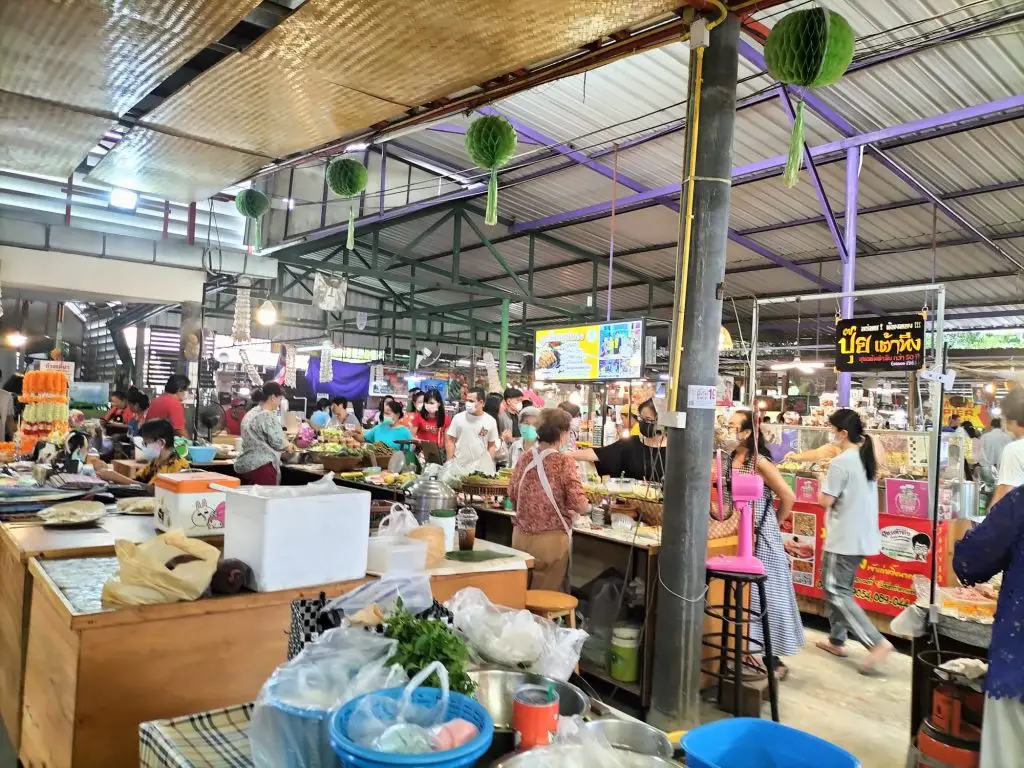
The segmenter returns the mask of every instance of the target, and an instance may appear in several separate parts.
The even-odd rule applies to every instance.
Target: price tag
[[[687,409],[715,409],[717,400],[717,386],[713,385],[688,385],[687,390]]]

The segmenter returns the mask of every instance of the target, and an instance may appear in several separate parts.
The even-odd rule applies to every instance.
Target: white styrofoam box
[[[241,483],[238,478],[212,472],[183,471],[183,472],[158,474],[154,481],[154,492],[156,503],[154,522],[157,529],[164,531],[179,529],[191,537],[217,536],[225,534],[227,527],[225,493],[220,487],[237,486]]]
[[[317,483],[294,487],[249,486],[227,490],[227,513],[232,523],[225,536],[224,558],[237,558],[252,566],[256,583],[250,586],[258,591],[274,591],[363,578],[366,574],[371,499],[370,492]]]

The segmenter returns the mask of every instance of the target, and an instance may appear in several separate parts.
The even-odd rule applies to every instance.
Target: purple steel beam
[[[941,199],[947,202],[973,196],[1008,190],[1015,190],[1024,187],[1024,179],[977,187],[965,190],[942,194]],[[737,230],[739,234],[752,235],[823,223],[824,217],[820,215]],[[884,203],[857,209],[857,214],[862,216],[922,205],[931,202],[927,198],[921,197],[907,200]],[[837,219],[844,219],[846,215],[846,210],[835,213]]]
[[[842,152],[854,147],[863,146],[879,140],[879,135],[884,133],[888,140],[904,139],[919,133],[940,129],[999,113],[1024,113],[1024,93],[1012,97],[922,120],[915,121],[879,131],[851,136],[810,149],[811,157],[818,158]],[[603,202],[575,210],[515,225],[511,231],[517,233],[565,224],[579,218],[602,217],[610,211],[610,202]],[[734,185],[752,176],[764,178],[767,174],[777,174],[785,167],[786,157],[781,155],[737,167],[733,172]],[[620,198],[617,205],[621,208],[645,206],[664,198],[674,198],[680,196],[680,184],[672,184]],[[928,140],[932,136],[924,135],[919,140]],[[970,130],[969,126],[960,129]]]
[[[954,314],[946,313],[945,322],[982,319],[1012,318],[1019,317],[1024,321],[1024,307],[1016,309],[996,309],[973,312],[965,312]],[[758,326],[762,329],[784,330],[796,326],[796,320],[792,318],[787,319],[759,321]],[[911,313],[919,311],[920,307],[913,309],[899,309],[889,310],[890,314]],[[822,328],[831,327],[833,321],[822,319]],[[808,318],[804,317],[803,324],[808,323]],[[962,309],[971,309],[968,305]],[[808,301],[814,297],[808,297]],[[812,318],[810,322],[816,322]]]
[[[845,243],[826,192],[808,146],[804,141],[803,146],[804,163],[816,192],[827,225],[831,233],[843,263],[849,262],[850,240]],[[780,102],[789,117],[791,122],[795,122],[796,112],[789,94],[784,86],[780,86],[777,90],[779,94]],[[744,45],[750,45],[741,42],[741,50]],[[855,239],[852,244],[855,249]]]
[[[845,202],[846,210],[850,212],[844,222],[844,232],[847,256],[842,268],[842,287],[844,292],[855,291],[856,275],[857,226],[857,212],[859,192],[859,176],[861,164],[862,152],[861,148],[852,148],[847,151]],[[850,399],[852,379],[850,373],[841,373],[838,378],[838,402],[841,407],[850,407]],[[841,298],[841,309],[843,318],[852,318],[854,313],[854,297],[850,296]]]
[[[899,178],[923,195],[956,224],[961,229],[971,233],[977,237],[992,251],[1019,269],[1024,270],[1024,264],[1008,254],[978,228],[941,199],[938,195],[906,168],[889,157],[876,147],[871,146],[872,141],[861,142],[872,152],[874,156]],[[800,88],[794,88],[792,92],[800,98],[826,122],[848,139],[858,137],[858,132],[852,124],[810,91]],[[740,55],[763,70],[767,70],[763,55],[747,42],[741,40],[739,44]],[[1024,103],[1024,93],[1002,101],[1019,105]],[[931,121],[938,121],[941,116],[931,119]],[[976,111],[980,108],[969,108]],[[927,120],[918,122],[931,122]],[[885,133],[880,131],[875,134]]]

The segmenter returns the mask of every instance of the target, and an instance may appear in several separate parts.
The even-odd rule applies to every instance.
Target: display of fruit
[[[357,457],[362,456],[362,452],[360,448],[346,444],[338,443],[318,443],[309,447],[309,451],[327,456],[340,456]]]
[[[393,454],[394,450],[382,442],[375,442],[377,443],[367,444],[364,449],[365,453],[374,455],[380,457],[387,457]]]

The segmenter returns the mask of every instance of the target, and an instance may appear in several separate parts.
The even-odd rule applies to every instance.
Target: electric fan
[[[198,422],[206,431],[206,438],[207,442],[212,442],[212,437],[215,432],[219,432],[225,423],[226,419],[226,415],[223,406],[218,403],[210,403],[200,408],[198,414]]]

